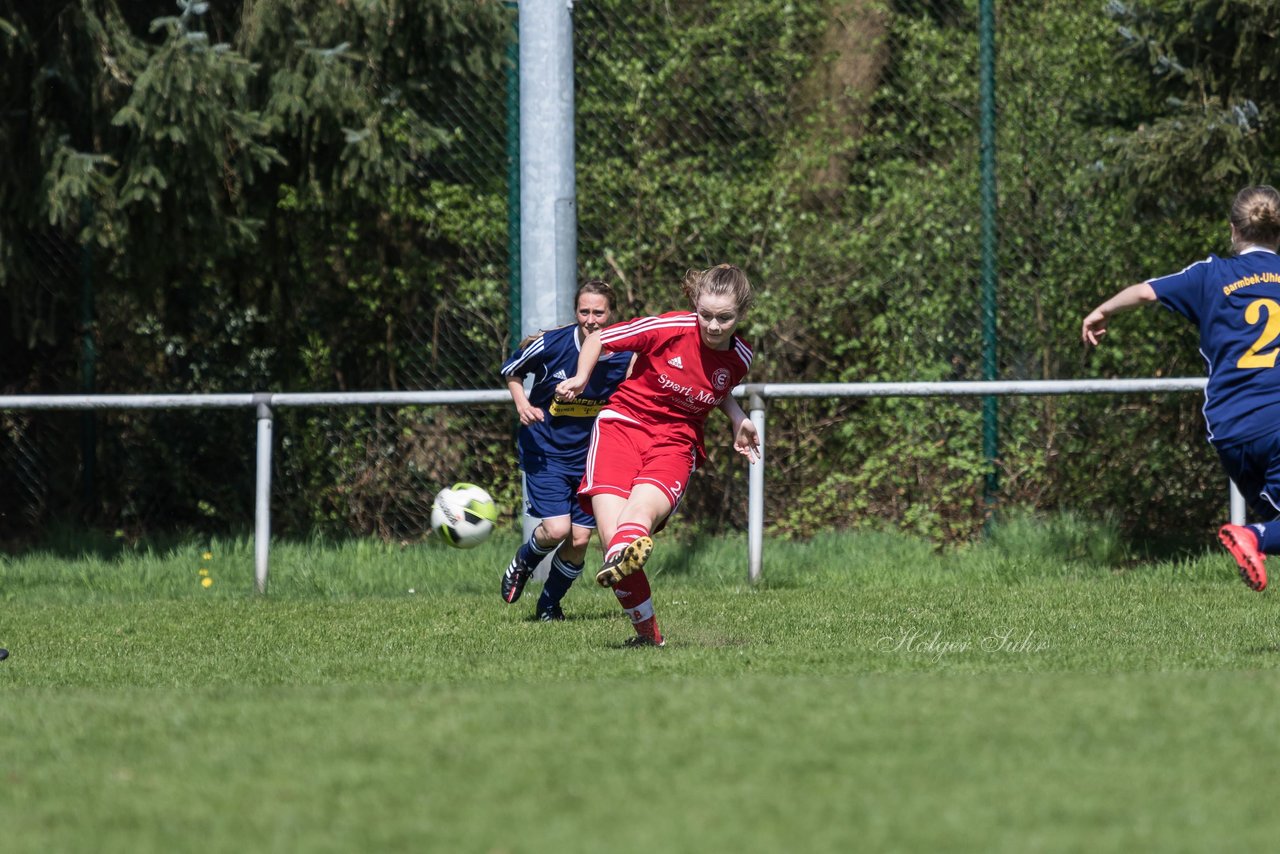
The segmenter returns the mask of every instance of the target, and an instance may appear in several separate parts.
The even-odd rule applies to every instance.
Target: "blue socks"
[[[552,561],[548,577],[544,585],[537,604],[537,611],[540,613],[558,605],[572,584],[583,572],[583,564],[571,564],[563,561],[558,554]]]
[[[583,565],[567,563],[557,554],[552,560],[547,580],[545,582],[536,607],[538,614],[558,606],[572,584],[583,573]],[[519,548],[518,557],[532,568],[540,564],[547,554],[554,550],[559,544],[544,549],[532,536]]]
[[[1280,519],[1272,522],[1263,524],[1251,524],[1247,526],[1258,536],[1259,550],[1265,554],[1273,554],[1280,553]]]
[[[525,562],[525,564],[531,568],[536,568],[550,551],[556,548],[558,544],[545,548],[538,544],[534,536],[531,535],[529,539],[518,549],[518,557]]]

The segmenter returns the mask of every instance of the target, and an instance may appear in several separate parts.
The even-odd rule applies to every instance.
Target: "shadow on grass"
[[[1269,645],[1246,648],[1246,652],[1253,655],[1269,655],[1280,654],[1280,644],[1271,644]]]
[[[12,556],[45,557],[69,560],[88,558],[110,561],[132,554],[172,555],[190,549],[193,544],[209,543],[214,536],[220,540],[252,537],[252,532],[224,535],[213,535],[192,530],[131,537],[122,531],[108,531],[65,523],[59,523],[50,526],[39,538],[32,540],[6,540],[0,543],[0,551]]]
[[[566,610],[562,620],[544,621],[551,623],[571,623],[612,620],[618,616],[618,610],[590,610],[584,611]],[[536,614],[530,614],[522,620],[527,623],[543,623]]]

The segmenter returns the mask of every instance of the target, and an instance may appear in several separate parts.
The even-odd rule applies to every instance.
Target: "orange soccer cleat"
[[[1226,524],[1220,528],[1218,535],[1219,539],[1237,563],[1242,580],[1253,590],[1261,592],[1266,588],[1267,580],[1265,565],[1265,556],[1259,549],[1258,537],[1254,531],[1248,527],[1231,524]]]

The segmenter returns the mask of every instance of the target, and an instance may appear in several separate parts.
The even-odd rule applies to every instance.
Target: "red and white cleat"
[[[632,542],[604,563],[596,578],[597,583],[603,587],[612,588],[626,577],[643,568],[653,550],[654,545],[651,537],[643,536]]]

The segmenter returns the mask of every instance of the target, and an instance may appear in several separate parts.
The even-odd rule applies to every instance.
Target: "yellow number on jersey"
[[[1262,308],[1266,309],[1267,316],[1265,325],[1262,332],[1237,363],[1237,368],[1271,368],[1275,366],[1279,347],[1274,347],[1265,353],[1259,353],[1262,349],[1272,344],[1280,334],[1280,304],[1270,299],[1258,299],[1249,303],[1245,312],[1245,320],[1250,326],[1259,323]]]

